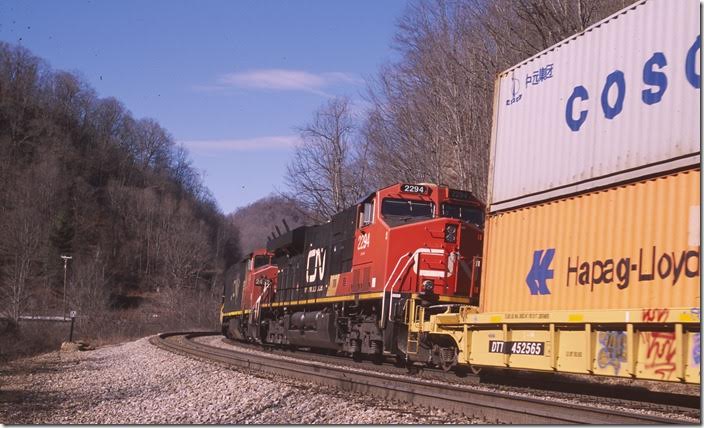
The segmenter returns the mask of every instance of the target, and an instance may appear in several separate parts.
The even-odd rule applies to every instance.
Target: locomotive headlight
[[[453,224],[447,224],[445,227],[444,234],[444,238],[445,242],[451,243],[455,243],[457,239],[457,225]]]
[[[434,288],[434,282],[431,280],[427,280],[423,281],[423,288],[425,292],[432,293]]]

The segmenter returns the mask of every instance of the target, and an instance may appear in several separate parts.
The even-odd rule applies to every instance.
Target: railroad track
[[[538,398],[543,395],[567,394],[573,396],[580,395],[585,404],[592,402],[598,403],[605,398],[614,403],[619,402],[626,407],[633,405],[652,410],[658,407],[663,407],[681,410],[691,415],[693,410],[700,411],[700,396],[678,393],[652,391],[642,386],[634,385],[595,383],[570,378],[560,374],[518,371],[503,371],[499,369],[484,369],[479,376],[464,370],[446,372],[440,369],[427,367],[412,376],[423,380],[458,385],[484,385],[491,388],[520,394],[525,393],[534,394]],[[263,347],[253,344],[240,342],[222,337],[222,342],[233,347],[269,353],[290,358],[304,358],[326,364],[330,364],[365,370],[380,371],[391,375],[408,376],[408,369],[389,360],[383,362],[366,360],[353,360],[349,357],[311,351],[295,352],[287,348]],[[650,407],[647,403],[654,404]]]
[[[220,334],[211,332],[188,332],[184,333],[163,333],[151,338],[151,343],[169,351],[220,363],[230,367],[242,368],[334,387],[341,390],[376,396],[383,399],[402,401],[417,405],[432,407],[502,423],[537,424],[559,424],[578,423],[601,424],[670,424],[678,422],[669,418],[594,407],[571,403],[558,402],[518,396],[497,392],[480,391],[467,386],[449,385],[429,381],[340,367],[332,367],[319,362],[302,360],[278,359],[237,350],[214,347],[193,341],[197,337]]]

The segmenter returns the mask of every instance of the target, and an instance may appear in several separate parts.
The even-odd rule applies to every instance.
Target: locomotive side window
[[[444,203],[441,208],[441,215],[444,217],[456,218],[477,225],[482,226],[484,222],[484,214],[479,208],[475,207],[454,204]]]
[[[374,205],[373,201],[363,203],[362,209],[360,213],[360,218],[359,227],[361,228],[373,223],[373,211]]]
[[[270,256],[268,255],[260,255],[254,257],[254,265],[253,269],[255,270],[270,263]]]
[[[383,217],[390,226],[396,226],[401,224],[417,222],[433,218],[434,214],[434,204],[431,202],[406,200],[402,199],[393,199],[387,198],[382,201],[381,213]]]

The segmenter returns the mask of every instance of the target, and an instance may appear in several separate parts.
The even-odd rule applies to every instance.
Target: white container
[[[608,186],[650,175],[655,175],[698,164],[700,152],[700,13],[698,0],[645,0],[627,8],[500,74],[496,82],[489,185],[490,212],[495,212]]]

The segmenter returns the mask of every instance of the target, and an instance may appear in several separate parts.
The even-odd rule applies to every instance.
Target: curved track
[[[382,373],[339,367],[333,367],[316,361],[283,359],[248,352],[236,349],[225,349],[194,342],[192,338],[220,334],[211,332],[189,332],[185,333],[162,333],[150,339],[153,344],[169,351],[196,357],[233,367],[243,368],[316,383],[337,388],[341,390],[376,396],[382,399],[402,401],[415,405],[427,406],[504,423],[545,424],[587,423],[596,424],[657,424],[674,423],[670,418],[605,409],[570,403],[543,400],[512,395],[506,393],[481,391],[467,386],[451,385]]]
[[[677,410],[681,409],[690,414],[695,413],[690,410],[700,410],[700,397],[697,390],[696,395],[679,393],[652,391],[643,386],[595,382],[571,378],[562,374],[522,371],[506,371],[499,369],[485,368],[478,376],[460,368],[447,372],[438,368],[424,367],[411,376],[420,379],[458,385],[483,385],[508,392],[544,395],[566,395],[581,396],[585,403],[598,403],[605,399],[615,404],[619,402],[625,407],[633,406],[645,410],[655,410],[669,408]],[[296,352],[286,348],[268,347],[223,338],[222,342],[233,347],[269,353],[290,358],[304,358],[319,362],[366,370],[381,371],[388,374],[403,376],[410,375],[406,367],[388,359],[383,362],[367,360],[354,360],[347,356],[311,351]]]

